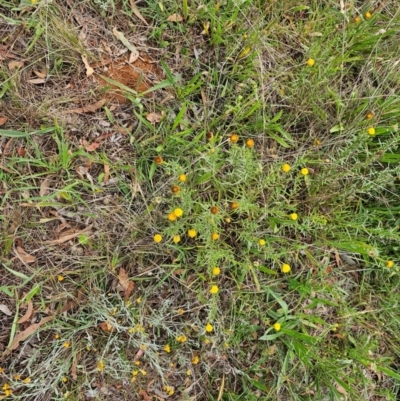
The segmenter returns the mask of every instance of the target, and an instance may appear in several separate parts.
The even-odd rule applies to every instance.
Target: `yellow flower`
[[[212,285],[210,289],[210,293],[213,294],[217,294],[219,290],[218,286],[216,285]]]
[[[5,383],[2,388],[3,391],[9,390],[11,388],[9,384],[7,383]]]
[[[105,365],[103,361],[101,360],[100,360],[97,365],[97,370],[101,372],[104,370]]]
[[[392,268],[394,266],[394,262],[392,260],[388,260],[386,265],[387,265],[388,268]]]
[[[361,19],[359,16],[355,16],[357,17],[354,17],[353,21],[356,23],[358,23],[362,20]]]
[[[304,175],[308,175],[309,173],[309,172],[308,168],[302,168],[301,170],[301,174]]]
[[[30,0],[31,3],[34,4],[38,1],[36,0]]]
[[[281,324],[277,322],[273,325],[273,328],[277,331],[281,330]]]
[[[293,213],[289,215],[290,219],[295,221],[296,219],[297,221],[298,217],[297,213]]]
[[[186,371],[186,375],[189,376],[192,374],[191,370],[189,369]]]
[[[4,373],[4,368],[0,367],[0,374]]]
[[[191,238],[195,238],[197,234],[196,230],[192,229],[188,230],[188,236]]]
[[[260,246],[265,246],[266,242],[264,239],[261,239],[258,241]]]
[[[368,112],[366,115],[366,119],[369,120],[373,119],[374,115],[374,113],[372,112]]]
[[[211,341],[207,338],[204,340],[205,345],[206,344],[210,344]],[[207,332],[207,329],[206,330]]]
[[[187,180],[187,176],[184,174],[180,174],[179,177],[179,181],[184,182]]]
[[[21,378],[22,377],[18,374],[16,374],[13,376],[14,380],[20,380]]]
[[[230,137],[230,142],[234,143],[238,142],[239,138],[239,135],[237,134],[232,134]]]
[[[288,173],[291,169],[290,165],[286,163],[287,164],[283,164],[281,168],[283,172],[287,173],[287,171]]]
[[[160,243],[162,241],[162,237],[161,234],[155,234],[153,238],[156,243]]]
[[[311,58],[307,60],[307,65],[310,67],[314,66],[315,62],[315,60]]]
[[[179,235],[175,235],[173,238],[173,242],[177,244],[178,243],[181,241],[181,237]]]
[[[314,145],[316,146],[320,146],[321,145],[321,141],[319,139],[315,139],[314,141]]]
[[[194,365],[198,364],[200,360],[199,356],[196,355],[195,357],[194,355],[191,361],[193,365],[194,363]]]
[[[213,232],[211,237],[213,241],[214,239],[214,241],[219,239],[219,237],[220,237],[218,233],[214,232],[214,234]]]
[[[371,11],[370,13],[369,11],[365,13],[365,17],[366,19],[370,19],[372,16]]]
[[[168,214],[168,220],[172,221],[170,222],[176,221],[177,217],[175,214],[175,213],[172,212]]]
[[[187,341],[187,337],[184,335],[179,335],[181,336],[177,336],[176,339],[177,342],[183,343]]]
[[[171,352],[171,348],[169,344],[167,344],[166,346],[165,344],[164,350],[165,352],[170,353]]]
[[[176,217],[181,217],[183,214],[183,210],[180,208],[176,208],[173,213],[174,213]]]
[[[212,332],[213,330],[213,326],[209,323],[208,323],[205,328],[206,332]]]
[[[214,267],[212,271],[212,274],[216,276],[220,274],[221,271],[219,267]]]
[[[178,311],[177,311],[179,315],[183,315],[184,314],[184,310],[182,309],[178,309]]]
[[[375,135],[376,132],[374,127],[369,127],[367,133],[368,131],[368,134],[372,136]]]
[[[5,391],[5,396],[9,396],[14,392],[10,389],[6,390]]]
[[[63,345],[65,348],[69,348],[70,346],[70,342],[67,341],[63,343]]]
[[[141,362],[138,360],[139,361],[135,361],[134,363],[136,366],[140,366]]]
[[[254,147],[255,143],[253,139],[247,139],[246,141],[246,145],[249,149],[250,148]]]
[[[144,376],[148,375],[147,374],[147,371],[143,370],[144,369],[139,369],[140,373]]]
[[[174,388],[170,386],[167,386],[167,385],[163,387],[164,391],[170,396],[172,396],[174,393]]]
[[[283,264],[281,270],[284,274],[285,272],[285,274],[290,272],[291,270],[291,268],[289,264]]]
[[[67,377],[62,377],[62,379],[61,379],[63,383],[66,383],[68,381]]]
[[[26,384],[30,383],[31,382],[31,378],[29,377],[26,378],[22,381]]]
[[[235,201],[236,202],[232,202],[230,206],[232,210],[234,210],[238,208],[239,207],[239,203]]]
[[[57,279],[59,280],[57,281],[61,281],[60,282],[64,280],[64,277],[62,275],[58,275]]]

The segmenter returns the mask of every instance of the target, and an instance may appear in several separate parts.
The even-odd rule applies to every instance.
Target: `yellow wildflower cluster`
[[[175,392],[173,387],[167,385],[166,384],[163,388],[166,393],[170,396],[172,396],[174,393]]]
[[[176,341],[181,343],[185,343],[187,341],[187,337],[184,335],[180,335],[176,337]]]

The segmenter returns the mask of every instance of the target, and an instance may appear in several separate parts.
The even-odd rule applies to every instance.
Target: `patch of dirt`
[[[139,57],[134,63],[129,63],[127,57],[120,58],[113,61],[106,65],[107,62],[103,62],[104,70],[102,73],[94,74],[95,79],[102,88],[107,88],[104,98],[121,104],[127,104],[131,102],[124,95],[124,90],[117,85],[106,81],[102,76],[119,83],[129,88],[138,92],[144,92],[162,80],[163,72],[156,63],[148,56]]]

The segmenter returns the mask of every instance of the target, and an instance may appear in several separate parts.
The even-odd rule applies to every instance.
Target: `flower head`
[[[180,208],[176,208],[173,213],[175,213],[173,214],[177,217],[181,217],[183,214],[183,210]]]
[[[171,191],[175,194],[179,193],[180,191],[180,187],[176,185],[174,185],[173,187],[172,185]]]
[[[285,163],[286,164],[283,164],[281,168],[283,172],[287,173],[288,172],[292,169],[291,168],[289,164]]]
[[[23,378],[23,382],[26,384],[30,383],[31,381],[31,379],[32,378],[28,377],[24,379]]]
[[[366,19],[370,19],[372,16],[371,12],[368,11],[368,13],[367,11],[364,15]]]
[[[369,127],[367,131],[369,135],[373,136],[373,134],[374,136],[376,132],[374,127]]]
[[[188,235],[190,238],[194,238],[198,235],[197,234],[196,230],[192,229],[189,229],[188,231]]]
[[[359,16],[355,16],[357,17],[354,17],[353,21],[356,23],[358,23],[362,20],[361,19]]]
[[[155,234],[153,238],[156,243],[160,243],[162,240],[162,235],[160,234]]]
[[[64,276],[60,275],[58,275],[57,279],[59,280],[57,281],[61,281],[60,282],[64,280]]]
[[[181,241],[181,237],[179,235],[175,235],[173,238],[173,242],[176,244],[180,242]]]
[[[165,352],[170,353],[171,352],[171,348],[169,344],[166,344],[164,348],[164,350]]]
[[[258,242],[260,246],[265,246],[266,242],[264,239],[259,239],[259,241]]]
[[[213,326],[209,323],[208,323],[205,328],[206,332],[212,332],[213,330]]]
[[[195,355],[197,356],[193,356],[191,361],[193,365],[194,364],[195,365],[199,363],[200,359],[199,356]]]
[[[212,271],[212,274],[216,276],[220,274],[221,272],[220,268],[218,267],[214,267]]]
[[[308,175],[309,173],[309,172],[308,168],[302,168],[301,170],[301,174],[304,175]]]
[[[277,322],[273,325],[273,328],[277,331],[281,330],[281,324]]]
[[[293,213],[289,215],[290,219],[294,221],[298,219],[298,217],[297,213]]]
[[[370,113],[369,111],[366,115],[366,119],[369,120],[373,119],[374,115],[374,113],[370,111]]]
[[[281,268],[281,271],[286,274],[287,272],[288,274],[291,270],[291,268],[289,264],[283,264]]]
[[[238,208],[239,207],[239,203],[235,201],[233,202],[232,202],[230,206],[232,210],[234,210]]]
[[[162,163],[163,161],[162,157],[161,156],[157,156],[154,158],[154,162],[158,165]]]
[[[70,342],[67,341],[63,343],[63,347],[68,348],[70,347]]]
[[[211,236],[212,240],[214,240],[214,241],[219,239],[220,235],[216,232],[213,232]]]
[[[206,133],[206,137],[208,141],[211,141],[212,140],[214,136],[213,132],[210,131]]]
[[[239,139],[239,135],[237,134],[232,134],[230,137],[230,142],[233,143],[237,143]]]
[[[184,174],[180,174],[179,177],[179,181],[184,182],[187,180],[187,176]]]
[[[210,209],[211,214],[212,214],[216,215],[218,212],[218,207],[216,206],[212,206]]]
[[[386,264],[388,268],[392,268],[394,266],[394,262],[392,260],[388,260]]]
[[[310,67],[314,66],[315,62],[315,60],[311,58],[307,60],[307,65]]]
[[[249,149],[250,148],[254,147],[255,143],[253,139],[247,139],[246,141],[246,145]]]
[[[210,288],[210,293],[213,294],[217,294],[219,290],[218,286],[216,285],[212,285]]]
[[[176,221],[177,217],[174,212],[172,212],[168,214],[168,220],[172,221],[170,222]]]
[[[177,336],[176,339],[177,342],[183,343],[187,341],[187,337],[184,335],[179,335],[181,336]]]
[[[101,372],[104,370],[105,365],[103,361],[101,360],[100,360],[97,365],[97,370]]]

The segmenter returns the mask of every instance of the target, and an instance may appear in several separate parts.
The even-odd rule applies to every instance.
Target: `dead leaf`
[[[85,149],[86,151],[91,152],[97,149],[100,145],[99,143],[95,142],[94,142],[91,144],[86,146]]]
[[[134,288],[134,282],[130,281],[129,282],[128,288],[125,290],[124,297],[124,301],[127,301],[129,298]]]
[[[8,306],[4,304],[0,304],[0,311],[4,313],[5,315],[10,316],[12,315],[12,313],[8,307]]]
[[[4,125],[7,121],[8,119],[8,117],[0,117],[0,126]]]
[[[24,157],[26,154],[26,150],[24,148],[20,147],[18,147],[17,150],[17,152],[20,157]]]
[[[28,303],[28,307],[26,312],[25,312],[24,316],[23,316],[16,322],[19,324],[26,322],[31,316],[33,312],[33,303],[31,299]]]
[[[110,166],[108,164],[104,164],[104,172],[105,174],[103,180],[104,184],[107,184],[108,181],[110,176]]]
[[[16,255],[19,259],[25,263],[33,263],[36,259],[36,257],[29,254],[21,247],[19,246],[18,245],[15,251]]]
[[[93,224],[90,225],[84,229],[70,235],[64,236],[61,238],[54,240],[50,240],[42,242],[45,244],[54,245],[61,244],[79,236],[80,235],[85,233],[91,230],[93,226]]]
[[[119,31],[114,27],[113,29],[113,33],[122,43],[127,49],[134,53],[140,54],[138,52],[138,51],[135,46],[130,43],[126,38],[123,33]]]
[[[10,345],[7,350],[3,352],[2,357],[4,357],[8,355],[14,350],[18,348],[19,344],[37,331],[40,327],[46,323],[51,321],[53,318],[53,316],[48,316],[41,319],[40,322],[33,324],[30,326],[25,330],[21,332],[16,336],[15,337]]]
[[[346,390],[341,386],[342,385],[336,384],[336,388],[339,393],[343,395],[346,395],[347,394]]]
[[[48,192],[50,181],[50,179],[49,178],[45,178],[47,179],[43,180],[40,186],[40,189],[39,194],[41,197],[45,196]]]
[[[179,22],[183,21],[183,17],[180,15],[175,13],[175,14],[170,15],[167,19],[167,21],[174,22]]]
[[[75,357],[71,366],[71,376],[74,381],[76,381],[78,377],[77,374],[78,357],[77,355],[76,358]]]
[[[144,24],[148,26],[149,25],[142,15],[139,11],[135,3],[134,4],[134,0],[130,0],[130,4],[133,12]]]
[[[163,116],[157,113],[150,113],[146,115],[146,119],[152,124],[154,124],[160,122]]]
[[[72,113],[76,113],[80,114],[83,113],[94,112],[103,106],[107,101],[106,99],[102,99],[95,103],[84,107],[66,110],[62,113],[65,114]]]
[[[43,84],[47,81],[45,79],[39,78],[35,78],[33,79],[27,80],[27,82],[35,85],[42,84]]]
[[[43,79],[46,78],[47,74],[46,70],[45,72],[40,72],[35,70],[33,71],[36,76]]]
[[[11,61],[8,65],[8,67],[10,71],[16,68],[20,68],[24,66],[24,62],[22,61]]]
[[[99,326],[103,331],[110,332],[112,332],[116,329],[107,321],[100,323]]]
[[[86,69],[86,73],[87,77],[91,76],[94,72],[94,70],[89,64],[87,60],[87,56],[85,55],[81,55],[81,58],[84,64]]]
[[[139,52],[137,50],[134,52],[132,51],[128,62],[131,64],[133,64],[139,57]]]
[[[124,268],[120,268],[118,276],[119,283],[118,288],[117,286],[118,291],[125,291],[128,289],[129,285],[129,278]]]
[[[141,395],[142,396],[144,401],[151,401],[151,398],[150,397],[145,390],[141,389],[140,391],[139,389],[139,395]]]

